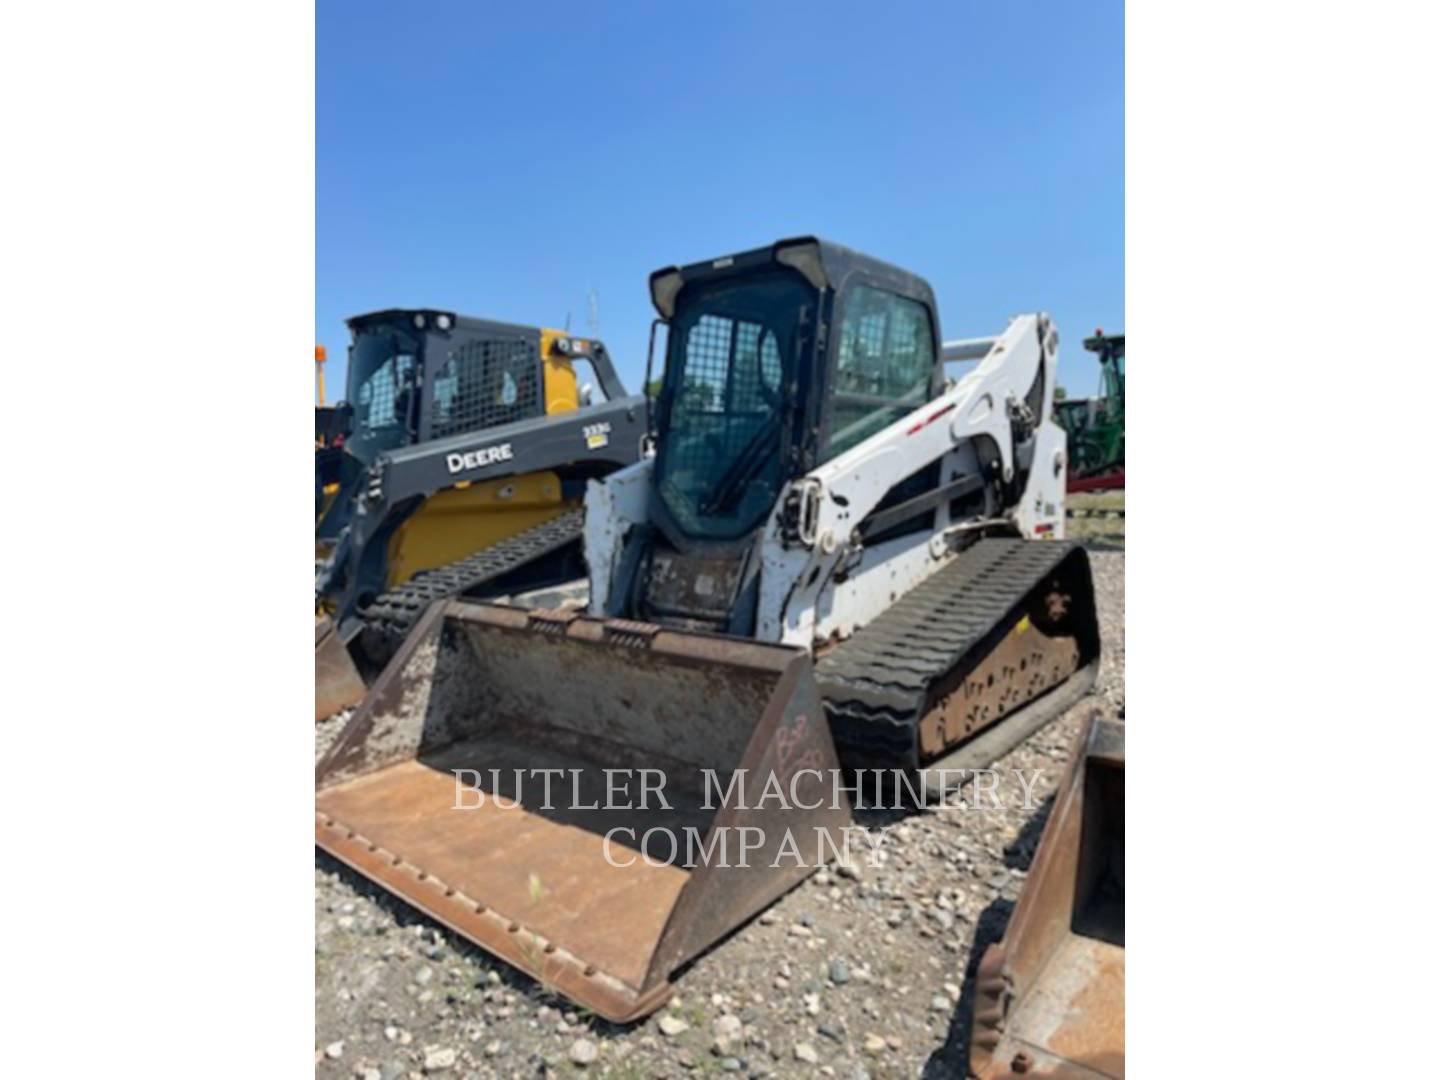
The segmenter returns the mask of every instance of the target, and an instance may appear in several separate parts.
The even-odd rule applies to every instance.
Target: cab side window
[[[826,460],[850,449],[927,401],[934,365],[933,338],[928,310],[918,302],[867,286],[855,285],[843,298],[836,367],[830,388],[828,439],[824,455]]]

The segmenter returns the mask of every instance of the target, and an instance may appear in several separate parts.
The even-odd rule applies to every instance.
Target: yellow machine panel
[[[405,582],[419,572],[452,563],[554,517],[579,502],[563,503],[561,484],[556,472],[543,471],[451,488],[434,495],[402,525],[389,542],[386,588]]]

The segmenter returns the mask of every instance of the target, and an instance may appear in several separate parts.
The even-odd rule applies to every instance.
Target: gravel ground
[[[986,944],[998,939],[1023,883],[1068,753],[1083,717],[1096,708],[1109,717],[1124,719],[1124,535],[1094,543],[1091,553],[1103,635],[1103,662],[1094,694],[997,763],[1005,808],[860,816],[862,825],[885,832],[880,866],[861,866],[854,877],[823,870],[678,974],[677,995],[664,1010],[626,1028],[585,1015],[528,979],[439,927],[318,851],[316,859],[316,1073],[325,1077],[524,1077],[585,1074],[633,1078],[702,1076],[963,1077],[970,1016],[969,976]],[[1007,779],[1015,769],[1041,773],[1033,788],[1035,809],[1021,809],[1021,787]],[[338,717],[317,727],[317,758],[344,723]]]
[[[1125,492],[1121,491],[1067,495],[1066,506],[1074,515],[1067,522],[1067,536],[1084,542],[1094,551],[1123,550],[1125,539]]]

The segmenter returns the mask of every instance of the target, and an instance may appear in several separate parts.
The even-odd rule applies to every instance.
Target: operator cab
[[[652,299],[669,333],[654,421],[657,440],[651,534],[638,541],[646,549],[637,562],[637,605],[644,617],[668,624],[750,634],[759,569],[758,542],[787,482],[856,446],[944,391],[944,376],[933,292],[924,280],[888,264],[816,238],[804,237],[728,257],[658,271],[650,277]]]
[[[352,495],[381,454],[418,444],[582,408],[585,404],[576,369],[588,364],[592,400],[617,400],[625,394],[602,343],[553,330],[473,318],[435,309],[388,309],[347,319],[351,335],[346,392],[349,426],[340,467],[341,491],[317,524],[317,540],[334,541],[349,520],[353,505]]]
[[[358,316],[347,321],[352,333],[346,397],[354,410],[354,430],[349,443],[352,453],[368,466],[378,453],[433,439],[544,415],[539,332],[533,328],[472,319],[437,310],[390,310]]]
[[[932,291],[922,279],[883,262],[818,239],[803,238],[724,258],[659,271],[651,276],[652,299],[670,331],[656,418],[659,447],[655,469],[664,530],[678,546],[744,540],[765,522],[785,483],[863,441],[943,391],[943,371],[937,364],[939,334]]]

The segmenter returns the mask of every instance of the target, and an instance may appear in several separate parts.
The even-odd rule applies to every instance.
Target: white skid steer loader
[[[651,295],[668,332],[666,367],[650,421],[656,454],[589,485],[584,526],[590,611],[526,611],[453,599],[431,607],[317,770],[317,839],[320,846],[473,940],[613,1020],[635,1019],[663,1002],[676,969],[785,892],[842,845],[850,803],[827,778],[846,769],[887,769],[928,799],[992,761],[1090,690],[1100,645],[1087,556],[1064,539],[1065,434],[1050,418],[1059,336],[1045,315],[1017,316],[998,337],[942,344],[932,291],[920,277],[825,241],[804,238],[651,275]],[[646,807],[598,799],[611,774],[659,773],[666,802]],[[568,809],[545,788],[520,789],[525,769],[567,778]],[[657,860],[645,841],[657,829],[702,840]],[[490,810],[455,811],[457,776],[466,776]],[[749,860],[713,861],[729,830],[750,841]],[[979,361],[957,382],[945,378],[949,360]],[[788,792],[778,806],[753,792]],[[810,857],[786,860],[787,842]]]

